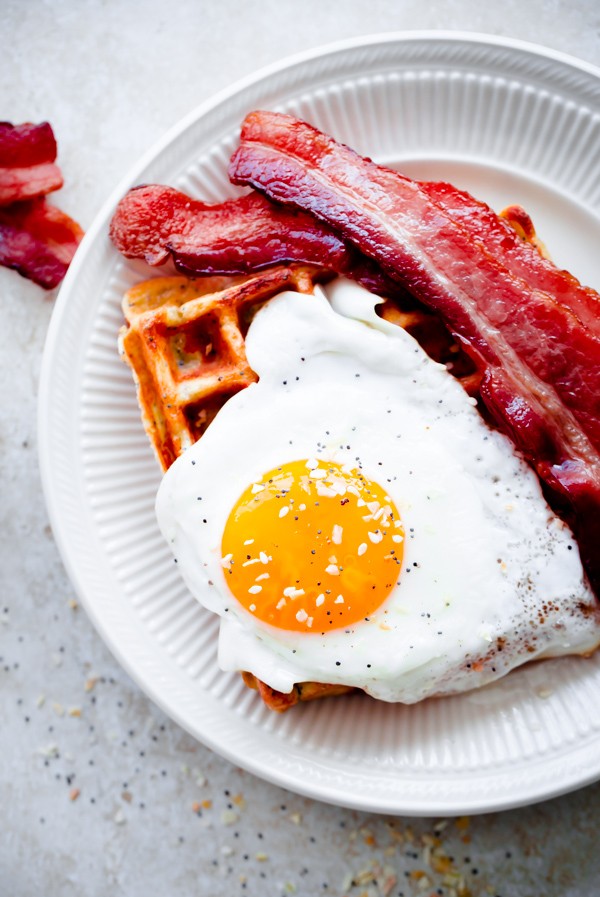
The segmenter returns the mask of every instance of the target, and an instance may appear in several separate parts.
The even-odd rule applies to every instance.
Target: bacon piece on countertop
[[[535,270],[535,278],[518,271],[513,253],[506,253],[495,218],[491,226],[487,213],[467,214],[462,224],[455,208],[462,204],[449,187],[437,202],[422,185],[362,157],[302,121],[279,113],[253,112],[244,121],[240,144],[229,165],[233,183],[253,186],[273,200],[309,211],[350,241],[426,305],[437,311],[483,372],[481,398],[501,429],[507,433],[530,461],[558,505],[562,505],[575,530],[590,579],[598,592],[600,579],[600,319],[581,313],[598,302],[592,291],[586,292],[571,276],[549,264],[537,265],[538,251],[523,244]]]
[[[83,236],[83,231],[75,221],[54,206],[40,198],[21,202],[0,208],[0,264],[16,270],[21,274],[46,289],[53,289],[61,282]]]
[[[275,205],[256,192],[218,204],[208,204],[191,198],[174,188],[157,185],[144,185],[132,189],[120,200],[110,225],[110,236],[117,249],[127,258],[142,258],[151,266],[163,265],[171,256],[177,269],[186,274],[237,274],[252,273],[276,264],[296,262],[315,265],[353,277],[372,291],[381,295],[398,294],[399,286],[384,274],[377,264],[365,258],[329,228],[307,213]]]
[[[46,289],[52,289],[61,282],[84,233],[78,224],[57,208],[47,203],[43,197],[62,186],[64,180],[56,163],[57,145],[51,126],[47,122],[37,125],[28,123],[16,125],[0,121],[0,265],[13,269]]]
[[[17,125],[6,122],[0,122],[0,206],[6,205],[44,195],[60,188],[64,182],[60,169],[55,163],[57,152],[57,145],[51,126],[46,122],[37,125],[28,123]]]

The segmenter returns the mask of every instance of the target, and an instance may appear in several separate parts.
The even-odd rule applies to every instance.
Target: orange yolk
[[[385,600],[398,580],[402,564],[404,533],[398,511],[385,489],[359,471],[333,462],[298,460],[271,471],[244,491],[229,515],[222,540],[222,562],[227,583],[235,598],[255,617],[280,629],[320,633],[347,626],[369,617]]]

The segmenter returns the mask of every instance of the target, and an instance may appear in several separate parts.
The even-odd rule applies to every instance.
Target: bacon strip
[[[47,122],[37,125],[27,123],[19,125],[14,125],[8,122],[0,122],[0,206],[6,205],[44,195],[60,188],[63,183],[61,171],[55,163],[57,152],[57,146],[51,126]]]
[[[532,252],[530,243],[520,238],[514,229],[485,204],[475,199],[469,194],[443,182],[423,182],[421,186],[428,196],[450,214],[454,220],[467,230],[473,239],[480,241],[487,251],[502,259],[503,265],[518,278],[524,279],[531,288],[550,293],[557,301],[571,309],[585,326],[597,334],[600,320],[600,297],[597,292],[580,284],[578,280],[568,272],[557,268],[548,258],[544,258],[539,252]],[[526,215],[530,227],[531,222]]]
[[[43,199],[35,199],[0,208],[0,264],[16,270],[21,274],[46,289],[52,289],[58,285],[65,275],[70,262],[83,236],[83,231],[75,221]]]
[[[256,192],[219,204],[207,204],[193,199],[173,188],[156,185],[145,185],[131,189],[119,203],[110,225],[110,236],[115,246],[126,258],[141,258],[152,266],[163,265],[171,256],[177,269],[187,274],[239,274],[252,273],[276,264],[296,262],[320,266],[340,274],[351,276],[379,295],[397,295],[400,287],[382,272],[378,265],[365,258],[328,227],[309,214],[275,205]]]
[[[499,425],[523,451],[559,504],[568,501],[588,574],[597,590],[600,583],[600,376],[600,321],[592,313],[597,297],[583,290],[570,275],[534,262],[536,251],[523,245],[536,276],[516,253],[506,253],[496,220],[491,227],[487,213],[467,214],[469,203],[464,203],[464,221],[454,216],[462,201],[448,189],[434,198],[422,185],[361,157],[305,123],[283,114],[256,111],[245,118],[241,144],[229,164],[232,182],[253,186],[273,200],[306,210],[336,230],[428,306],[438,312],[484,373],[481,397]]]

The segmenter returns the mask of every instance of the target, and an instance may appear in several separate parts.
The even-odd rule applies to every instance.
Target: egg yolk
[[[333,462],[299,459],[270,471],[244,491],[229,515],[222,540],[222,562],[228,587],[237,600],[255,617],[280,629],[320,633],[347,626],[369,617],[386,599],[399,578],[403,554],[404,532],[398,511],[385,489],[358,470]]]

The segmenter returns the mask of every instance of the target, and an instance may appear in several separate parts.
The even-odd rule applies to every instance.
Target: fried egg
[[[247,670],[279,692],[290,692],[295,683],[307,681],[355,686],[380,700],[406,703],[478,687],[535,658],[590,652],[600,643],[597,603],[586,581],[575,539],[544,501],[537,478],[505,437],[487,427],[473,401],[442,366],[432,361],[407,332],[377,317],[375,297],[356,285],[340,279],[309,296],[286,291],[259,310],[247,335],[247,357],[260,380],[228,400],[199,442],[186,451],[165,474],[157,495],[157,519],[186,583],[201,604],[220,616],[219,663],[223,670]]]

